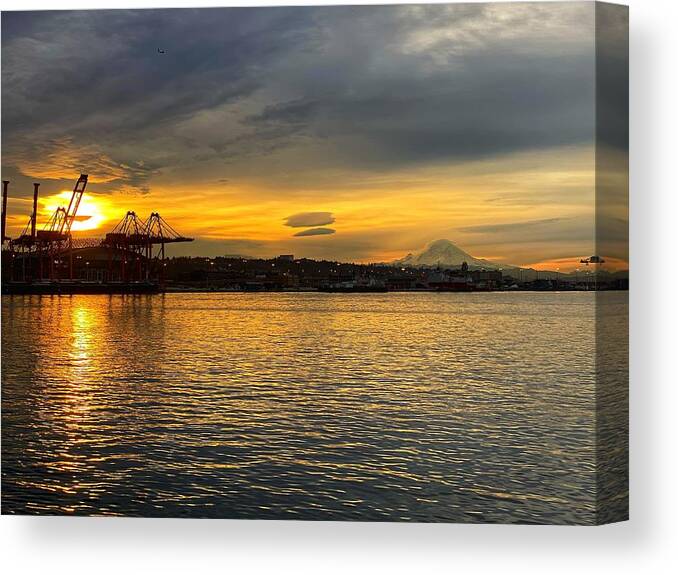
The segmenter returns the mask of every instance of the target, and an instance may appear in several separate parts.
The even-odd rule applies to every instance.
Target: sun
[[[105,199],[94,198],[90,195],[83,195],[81,199],[78,211],[70,229],[75,232],[93,230],[100,228],[108,219],[106,215],[108,205]],[[63,191],[46,199],[43,210],[46,218],[49,219],[59,206],[67,207],[73,192],[67,191]]]

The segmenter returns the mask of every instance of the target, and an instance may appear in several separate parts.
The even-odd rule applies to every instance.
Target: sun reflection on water
[[[594,301],[591,293],[547,294],[370,294],[170,294],[163,296],[97,296],[2,298],[3,508],[9,512],[330,519],[574,522],[590,520],[595,510],[594,396]],[[622,339],[625,300],[619,302],[619,334]],[[561,345],[553,346],[553,334],[559,334]]]

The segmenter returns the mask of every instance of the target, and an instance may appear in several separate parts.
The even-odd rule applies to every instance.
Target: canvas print
[[[625,6],[592,2],[503,3],[2,12],[2,514],[48,515],[594,525],[625,520],[628,516],[628,16]]]

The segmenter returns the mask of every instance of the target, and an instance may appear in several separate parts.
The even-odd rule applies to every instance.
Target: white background
[[[1,517],[0,522],[0,557],[6,573],[58,573],[229,572],[336,573],[355,572],[414,573],[456,571],[467,573],[670,573],[678,569],[677,435],[678,403],[673,369],[678,350],[676,339],[676,279],[678,163],[676,107],[678,98],[678,2],[674,0],[628,0],[631,10],[631,385],[631,521],[605,527],[566,527],[438,525],[256,521]],[[118,1],[0,1],[1,10],[15,9],[196,6],[229,5],[228,0],[195,2],[166,0]],[[268,2],[240,1],[231,5],[285,4],[279,0]],[[287,4],[333,4],[319,0],[314,2],[292,1]]]

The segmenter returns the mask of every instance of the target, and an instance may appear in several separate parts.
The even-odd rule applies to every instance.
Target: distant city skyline
[[[91,180],[80,213],[91,217],[76,223],[79,235],[102,235],[131,209],[144,217],[156,210],[194,242],[172,248],[171,254],[273,256],[287,252],[303,257],[353,262],[395,261],[439,239],[448,239],[474,256],[507,265],[569,270],[595,251],[595,146],[619,158],[620,174],[610,174],[613,185],[625,188],[626,143],[613,135],[595,142],[594,3],[482,4],[174,10],[45,12],[5,12],[2,21],[2,177],[11,180],[7,234],[18,235],[28,219],[33,180],[41,182],[40,220],[45,223],[82,170]],[[623,215],[604,222],[612,234],[628,225]],[[625,267],[625,253],[610,256],[610,266]]]

